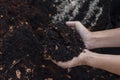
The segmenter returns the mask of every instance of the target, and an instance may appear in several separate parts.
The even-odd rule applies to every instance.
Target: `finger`
[[[75,67],[79,65],[80,65],[79,56],[78,57],[74,57],[70,62],[70,69],[71,67]]]
[[[79,62],[78,57],[77,57],[73,58],[73,59],[66,62],[58,62],[57,65],[63,68],[70,68],[80,65]]]
[[[78,30],[79,28],[79,26],[80,28],[82,24],[78,21],[68,21],[67,20],[66,25],[72,27],[70,28]]]
[[[69,64],[69,62],[60,62],[62,61],[56,62],[55,60],[51,60],[52,62],[59,66],[63,68],[68,68]]]
[[[56,64],[58,63],[54,60],[50,60],[54,63]]]
[[[73,27],[81,27],[82,24],[78,21],[68,21],[67,20],[66,25]]]
[[[68,26],[75,27],[75,21],[67,21],[66,24]]]
[[[57,65],[63,68],[68,68],[69,65],[68,64],[70,63],[66,62],[58,62]]]
[[[92,52],[88,50],[89,49],[84,49],[83,52],[85,53]]]
[[[52,62],[59,66],[63,68],[70,68],[80,65],[79,62],[79,61],[78,57],[77,57],[73,58],[73,59],[66,62],[60,62],[62,61],[56,62],[55,60],[51,60]]]
[[[83,53],[86,53],[87,49],[85,49],[84,48]]]
[[[70,26],[72,29],[76,29],[78,33],[79,33],[81,36],[82,34],[84,35],[90,31],[84,25],[81,24],[81,22],[78,21],[68,21],[66,22],[66,25]],[[84,33],[85,33],[85,34]]]

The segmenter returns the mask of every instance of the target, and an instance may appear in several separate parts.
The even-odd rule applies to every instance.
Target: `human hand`
[[[76,29],[77,33],[78,32],[82,39],[87,49],[93,49],[94,48],[93,45],[94,44],[93,35],[91,31],[90,31],[83,25],[78,21],[68,21],[67,23],[66,21],[66,25],[71,27],[72,29]]]
[[[84,49],[82,53],[80,53],[80,54],[78,57],[74,57],[73,59],[66,62],[60,62],[62,61],[57,62],[54,60],[52,60],[52,62],[59,66],[63,68],[70,68],[82,65],[87,65],[87,62],[90,54],[92,54],[92,52],[86,49],[85,50]]]

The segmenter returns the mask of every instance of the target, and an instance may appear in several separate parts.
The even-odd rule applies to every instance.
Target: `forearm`
[[[101,69],[114,73],[120,75],[120,55],[110,55],[100,54],[92,53],[89,57],[87,61],[87,64],[86,65]]]
[[[94,45],[93,43],[91,47],[94,48],[110,47],[120,47],[120,28],[116,29],[108,30],[102,31],[92,32],[93,39]]]

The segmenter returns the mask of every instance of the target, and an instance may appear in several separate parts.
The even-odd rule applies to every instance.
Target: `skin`
[[[120,47],[120,36],[119,38],[120,32],[120,28],[116,29],[107,30],[103,31],[92,32],[90,31],[83,25],[78,21],[69,21],[65,23],[67,24],[65,25],[67,25],[73,29],[77,29],[76,30],[80,35],[82,38],[87,49],[83,50],[83,51],[78,57],[74,57],[72,60],[65,62],[60,62],[62,61],[57,62],[53,60],[52,61],[59,66],[63,68],[70,68],[78,66],[85,65],[101,69],[120,75],[120,55],[99,54],[94,52],[89,51],[88,49],[102,48],[109,47]]]

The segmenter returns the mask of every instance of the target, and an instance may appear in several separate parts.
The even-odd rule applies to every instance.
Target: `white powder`
[[[99,18],[103,11],[103,8],[99,8],[99,12],[97,13],[95,17],[95,21],[92,21],[91,26],[95,26]]]
[[[61,3],[57,8],[57,14],[53,16],[53,18],[52,22],[55,23],[63,21],[67,18],[68,20],[72,20],[73,19],[78,15],[79,11],[79,10],[87,0],[63,0],[65,1],[59,0],[55,0],[55,2],[61,2]]]
[[[82,21],[85,25],[88,21],[89,23],[88,19],[89,19],[93,16],[95,16],[95,21],[94,19],[91,23],[91,26],[95,26],[97,22],[97,21],[102,13],[103,12],[103,8],[102,7],[98,7],[99,0],[94,0],[90,2],[89,9],[86,14],[86,15]],[[95,11],[96,10],[99,12],[95,13]]]
[[[89,1],[87,0],[55,0],[55,2],[60,2],[60,5],[58,5],[57,10],[57,14],[54,15],[52,21],[53,23],[64,22],[66,18],[68,20],[73,20],[79,13],[79,9],[82,8],[82,7],[86,1]],[[89,19],[94,16],[96,18],[91,21],[90,22],[91,22],[91,26],[95,26],[97,22],[97,21],[101,15],[103,11],[103,8],[102,7],[98,7],[99,0],[91,0],[89,6],[89,8],[85,15],[83,20],[82,21],[83,24],[86,24],[88,22],[89,23]],[[97,11],[96,13],[94,12]]]

